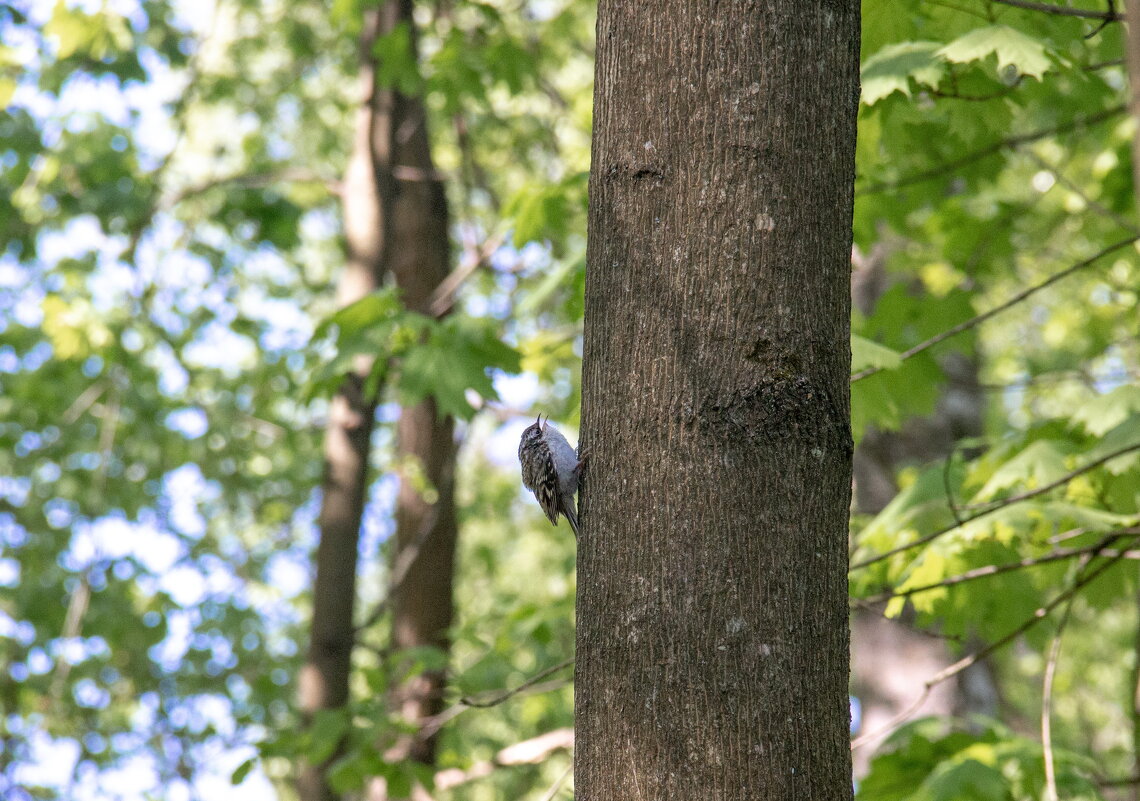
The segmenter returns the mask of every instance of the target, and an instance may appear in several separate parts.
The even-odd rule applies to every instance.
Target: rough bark
[[[588,459],[582,494],[578,571],[575,786],[584,799],[839,799],[851,796],[848,726],[847,516],[850,498],[849,367],[849,272],[860,15],[856,2],[681,3],[601,1],[599,13],[583,374],[583,443]]]

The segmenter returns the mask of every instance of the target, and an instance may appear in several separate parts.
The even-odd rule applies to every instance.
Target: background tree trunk
[[[376,403],[364,397],[362,388],[372,363],[363,359],[332,400],[325,436],[321,507],[318,520],[320,533],[308,656],[299,679],[299,702],[307,720],[319,710],[341,708],[349,701],[349,677],[354,636],[355,585],[359,533],[368,485],[368,464]],[[342,196],[347,260],[337,288],[338,306],[347,306],[380,287],[387,271],[392,187],[389,165],[383,160],[388,149],[379,147],[376,134],[388,114],[381,88],[376,84],[376,62],[371,50],[383,27],[379,12],[368,12],[360,40],[359,107],[356,117],[352,151],[346,170]],[[325,801],[338,797],[325,782],[324,769],[339,754],[335,753],[322,765],[303,765],[297,788],[302,801]]]
[[[576,792],[589,799],[738,799],[843,798],[851,795],[848,688],[847,530],[851,469],[849,421],[849,276],[860,16],[857,3],[775,1],[764,5],[654,2],[631,4],[602,0],[599,10],[583,383],[583,446],[589,457],[583,491],[578,573]]]
[[[402,467],[412,463],[430,488],[425,495],[407,475],[403,476],[397,500],[395,565],[408,564],[407,572],[391,593],[393,619],[392,646],[397,649],[426,646],[448,649],[446,633],[452,622],[454,561],[457,531],[454,501],[455,448],[453,419],[439,414],[433,399],[402,409],[397,431],[397,461]],[[450,250],[447,203],[443,184],[435,177],[423,100],[392,93],[392,162],[398,169],[397,198],[394,209],[394,241],[397,246],[392,257],[392,270],[406,308],[428,315],[432,293],[449,272]],[[443,671],[429,671],[415,677],[397,692],[397,700],[404,717],[415,722],[440,712],[442,705]],[[425,763],[434,763],[435,735],[405,739],[395,756],[407,756]],[[400,19],[412,27],[412,0],[399,0]]]
[[[908,612],[900,619],[883,617],[882,605],[873,609],[855,608],[851,621],[852,648],[851,691],[860,703],[861,735],[879,731],[882,735],[863,740],[853,754],[855,778],[865,776],[876,750],[893,731],[888,724],[923,694],[925,681],[957,660],[945,641],[914,627]],[[940,361],[948,382],[932,416],[908,420],[900,431],[868,430],[853,453],[854,509],[863,514],[878,514],[897,494],[896,476],[900,467],[948,459],[959,440],[983,434],[985,398],[978,376],[978,361],[959,353],[950,353]],[[996,683],[988,660],[983,660],[959,674],[955,681],[941,683],[931,691],[915,715],[996,715],[998,698]],[[882,293],[893,283],[885,264],[892,249],[902,245],[882,242],[866,255],[853,255],[852,296],[855,307],[865,315],[871,315]],[[923,291],[916,281],[913,292]]]
[[[380,287],[387,272],[393,274],[407,308],[427,314],[430,294],[449,270],[448,212],[444,190],[433,169],[423,103],[378,83],[375,41],[402,23],[412,28],[412,0],[392,0],[365,12],[360,54],[362,107],[357,117],[354,145],[345,179],[344,214],[348,261],[338,289],[338,303],[348,305]],[[355,576],[359,533],[368,484],[368,455],[376,402],[362,398],[361,387],[371,364],[362,362],[332,403],[325,445],[325,470],[310,652],[301,677],[301,704],[305,714],[346,705],[354,634]],[[394,649],[428,645],[447,648],[445,633],[451,622],[453,564],[457,529],[453,497],[455,450],[452,419],[439,415],[431,398],[402,410],[397,429],[397,465],[413,462],[431,490],[428,498],[405,475],[397,498],[394,564],[409,563],[398,584],[391,589]],[[432,672],[413,678],[393,699],[407,718],[417,721],[439,710],[444,673]],[[327,765],[304,767],[299,787],[303,801],[336,798],[322,776]],[[434,761],[434,737],[404,739],[392,757]]]

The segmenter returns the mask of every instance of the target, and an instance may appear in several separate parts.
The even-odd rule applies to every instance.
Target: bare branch
[[[901,626],[918,635],[931,639],[961,644],[963,637],[956,635],[948,635],[922,627],[908,621],[901,617],[891,617],[887,615],[881,606],[869,599],[849,598],[849,605],[860,609]]]
[[[1096,783],[1099,787],[1127,787],[1140,784],[1140,774],[1134,776],[1117,778],[1106,778],[1097,780]]]
[[[1021,302],[1038,292],[1080,270],[1093,264],[1105,256],[1130,245],[1140,240],[1140,234],[1136,234],[1105,247],[1097,253],[1058,272],[1016,294],[996,307],[967,320],[920,343],[900,354],[900,360],[905,361],[946,340],[974,327]],[[884,371],[884,367],[870,367],[856,373],[849,379],[853,383]]]
[[[1016,91],[1024,80],[1025,75],[1018,75],[1015,81],[1011,84],[988,94],[976,95],[968,94],[957,91],[943,91],[935,89],[928,90],[931,95],[936,97],[971,102],[983,102],[1004,97]]]
[[[1036,625],[1055,609],[1075,596],[1078,592],[1120,561],[1123,557],[1123,551],[1106,559],[1094,569],[1076,578],[1070,587],[1044,606],[1039,608],[1020,625],[999,639],[976,652],[961,659],[933,676],[927,683],[931,687],[954,676],[1003,647]],[[1107,547],[1122,535],[1113,533],[1100,540],[1101,548]]]
[[[1140,444],[1134,444],[1124,448],[1114,451],[1038,488],[995,502],[991,506],[935,532],[849,566],[851,571],[871,565],[895,555],[924,545],[966,524],[1013,504],[1037,497],[1061,486],[1075,478],[1100,466],[1117,457],[1130,452],[1140,450]]]
[[[1067,178],[1059,168],[1049,163],[1034,152],[1030,151],[1026,154],[1043,169],[1049,172],[1055,177],[1056,181],[1078,197],[1091,209],[1098,214],[1111,220],[1126,231],[1138,232],[1136,225],[1115,212],[1107,208],[1093,199],[1079,186],[1074,182]]]
[[[503,244],[504,234],[498,234],[487,239],[479,246],[467,251],[464,259],[457,268],[453,271],[437,286],[429,300],[429,313],[436,318],[442,317],[453,308],[459,289],[479,268],[488,264],[491,256]]]
[[[994,501],[976,505],[970,505],[958,508],[969,510],[981,508],[989,511],[993,507],[1002,507],[1038,496],[1067,483],[1074,478],[1092,470],[1118,457],[1135,451],[1140,450],[1140,442],[1121,448],[1092,461],[1046,484],[1023,493]]]

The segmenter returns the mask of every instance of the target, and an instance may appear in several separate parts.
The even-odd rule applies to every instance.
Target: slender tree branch
[[[1079,548],[1059,549],[1038,557],[1029,557],[1011,562],[975,568],[925,585],[890,591],[860,599],[866,603],[873,604],[899,597],[908,597],[932,590],[956,585],[1013,571],[1078,557],[1086,557],[1090,555],[1129,558],[1133,552],[1122,552],[1107,548],[1099,544]],[[1122,536],[1140,537],[1140,529],[1128,528],[1117,531]]]
[[[313,170],[304,168],[284,168],[279,170],[263,173],[247,173],[216,177],[191,186],[185,187],[173,193],[161,202],[160,209],[171,209],[188,199],[220,187],[261,188],[280,183],[316,183],[324,185],[334,195],[339,196],[343,190],[342,181],[324,176]]]
[[[1132,673],[1132,694],[1130,714],[1132,729],[1132,754],[1134,770],[1140,772],[1140,590],[1138,590],[1134,598],[1134,604],[1138,614],[1134,639],[1134,658],[1135,662]],[[1131,793],[1133,801],[1140,801],[1140,784],[1133,784]]]
[[[1120,561],[1122,552],[1106,559],[1094,569],[1089,570],[1075,579],[1070,587],[1044,606],[1039,608],[1020,625],[996,641],[965,657],[936,674],[927,682],[931,687],[956,675],[992,654],[1035,626],[1061,604],[1066,603],[1082,589]],[[1108,546],[1122,535],[1113,533],[1103,538],[1100,543],[1102,548]]]
[[[868,599],[854,598],[849,598],[849,605],[860,609],[901,626],[918,635],[931,639],[960,644],[962,640],[960,636],[943,634],[908,622],[900,617],[889,617],[880,606]]]
[[[1045,794],[1046,801],[1058,801],[1052,733],[1052,699],[1055,673],[1060,654],[1061,643],[1064,630],[1070,618],[1074,598],[1070,597],[1066,603],[1052,640],[1043,678],[1041,722],[1044,768],[1046,781]],[[1085,569],[1092,556],[1085,557],[1080,569]]]
[[[380,621],[389,609],[394,595],[402,585],[419,554],[433,534],[438,517],[438,503],[418,531],[416,538],[408,547],[401,550],[395,557],[389,580],[389,585],[384,597],[355,629],[357,634],[371,627]]]
[[[1054,679],[1057,663],[1059,659],[1062,635],[1070,616],[1073,598],[1069,598],[1057,626],[1050,648],[1043,677],[1041,720],[1041,729],[1045,777],[1046,781],[1045,794],[1046,801],[1058,801],[1052,734],[1052,725],[1051,709]]]
[[[943,486],[947,501],[948,506],[954,518],[957,525],[962,525],[962,519],[960,515],[960,509],[954,497],[951,479],[951,470],[953,458],[957,449],[957,445],[953,444],[949,450],[944,461],[943,471],[942,475],[943,481]]]
[[[926,170],[894,180],[874,183],[856,190],[856,197],[894,190],[935,179],[998,153],[1007,149],[1013,149],[1049,136],[1066,133],[1080,128],[1089,127],[1112,118],[1126,111],[1126,105],[1119,105],[1047,128],[1005,138],[959,158],[935,166]]]
[[[487,239],[479,246],[467,251],[464,259],[456,269],[446,276],[433,292],[429,302],[429,312],[436,318],[446,315],[454,306],[460,288],[479,268],[488,264],[491,257],[504,241],[504,234],[498,234]]]
[[[1040,487],[996,502],[991,506],[935,532],[877,555],[851,565],[850,570],[859,569],[886,559],[892,556],[924,545],[964,525],[1008,506],[1037,497],[1050,491],[1085,473],[1090,471],[1121,455],[1140,449],[1140,444],[1134,444],[1108,454]]]
[[[1095,29],[1084,36],[1086,40],[1094,37],[1107,27],[1110,23],[1120,18],[1116,16],[1115,0],[1107,0],[1107,15]]]
[[[432,736],[451,720],[469,709],[476,708],[486,708],[500,704],[529,689],[536,688],[543,679],[573,664],[575,659],[570,658],[536,674],[514,688],[501,692],[496,696],[486,701],[477,701],[466,696],[445,710],[424,720],[417,735],[418,737],[427,738]],[[565,684],[559,683],[542,689],[554,689]]]
[[[1080,270],[1093,264],[1105,256],[1130,245],[1140,239],[1140,234],[1136,234],[1107,246],[1093,255],[1058,272],[1016,294],[996,307],[956,325],[916,345],[900,354],[900,361],[905,361],[948,339],[977,326],[989,319],[1023,301],[1038,292]],[[854,383],[883,371],[884,367],[870,367],[852,375],[850,381]]]
[[[927,0],[928,4],[939,6],[953,10],[960,13],[975,17],[982,20],[988,24],[992,22],[991,17],[975,8],[971,8],[966,6],[944,0]]]
[[[958,508],[967,510],[984,509],[988,510],[992,507],[1003,507],[1044,494],[1067,483],[1073,479],[1123,455],[1140,450],[1140,442],[1118,449],[1088,463],[1046,484],[1023,493],[994,501],[976,505],[970,505]]]
[[[79,395],[62,415],[61,420],[68,425],[75,423],[95,402],[108,387],[108,382],[101,378],[93,383]]]
[[[571,762],[560,776],[552,785],[546,794],[543,796],[542,801],[553,801],[553,800],[568,777],[572,774],[574,766],[572,759]]]
[[[1082,589],[1101,575],[1120,560],[1125,552],[1121,552],[1074,579],[1069,588],[1059,594],[1047,604],[1039,608],[1022,623],[1002,637],[941,670],[926,681],[920,694],[914,702],[879,729],[861,735],[852,741],[851,746],[853,750],[881,737],[885,733],[893,730],[915,714],[929,696],[935,686],[954,677],[1011,642],[1039,623],[1061,604],[1066,603]],[[1106,547],[1122,535],[1114,532],[1103,538],[1098,544],[1100,548]]]
[[[1127,787],[1135,785],[1140,785],[1140,773],[1134,776],[1115,778],[1108,778],[1098,779],[1095,783],[1100,787],[1104,788],[1113,787]]]
[[[569,658],[532,676],[514,688],[509,690],[500,692],[488,700],[478,700],[472,697],[462,697],[458,703],[468,707],[477,708],[489,708],[503,703],[519,693],[533,686],[547,677],[568,667],[574,663],[574,658]]]
[[[454,768],[442,770],[435,774],[435,785],[437,789],[446,790],[489,775],[496,769],[509,766],[541,763],[556,751],[572,749],[574,741],[574,733],[572,728],[560,728],[501,749],[491,760],[478,763],[465,770]]]
[[[141,218],[131,227],[127,246],[121,259],[137,271],[137,252],[143,236],[161,209],[162,181],[186,138],[185,118],[189,107],[198,93],[201,74],[201,54],[207,43],[214,35],[221,9],[216,6],[210,20],[209,29],[198,42],[198,46],[191,56],[186,69],[187,81],[182,93],[174,103],[170,119],[177,124],[174,143],[152,172],[151,188],[148,194],[147,206]],[[145,296],[142,276],[138,273],[139,295]]]
[[[1018,75],[1017,79],[1011,84],[993,92],[987,94],[977,95],[966,94],[956,91],[942,91],[935,89],[928,90],[930,95],[944,99],[951,99],[972,102],[983,102],[1004,97],[1016,91],[1024,80],[1025,75]]]
[[[1057,15],[1100,20],[1108,22],[1122,21],[1126,19],[1124,15],[1114,11],[1110,4],[1110,10],[1104,12],[1056,5],[1050,3],[1034,2],[1030,0],[991,0],[991,2],[1022,9]]]
[[[1038,166],[1052,174],[1057,182],[1076,195],[1091,209],[1098,214],[1111,220],[1123,229],[1135,233],[1139,232],[1135,224],[1109,209],[1093,199],[1079,186],[1074,182],[1067,178],[1061,170],[1030,150],[1027,154]]]

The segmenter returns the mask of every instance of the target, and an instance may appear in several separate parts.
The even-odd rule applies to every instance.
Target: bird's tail
[[[563,498],[561,511],[565,515],[573,530],[576,539],[578,538],[579,528],[575,504],[573,497],[567,498]]]

